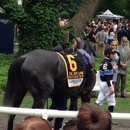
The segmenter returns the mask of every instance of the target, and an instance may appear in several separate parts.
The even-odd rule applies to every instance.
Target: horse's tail
[[[21,72],[21,67],[23,63],[24,62],[26,57],[25,56],[21,56],[17,58],[16,58],[11,65],[8,72],[8,76],[7,85],[6,85],[4,97],[3,102],[3,106],[11,106],[9,107],[13,106],[13,102],[15,97],[16,91],[17,93],[18,86],[22,86],[20,85],[24,83],[22,83]]]

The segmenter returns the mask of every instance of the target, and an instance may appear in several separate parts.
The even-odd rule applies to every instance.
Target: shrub
[[[2,93],[5,89],[6,84],[8,75],[8,71],[9,67],[13,60],[16,56],[16,54],[8,54],[10,55],[4,54],[0,54],[0,62],[1,60],[0,65],[0,93]]]

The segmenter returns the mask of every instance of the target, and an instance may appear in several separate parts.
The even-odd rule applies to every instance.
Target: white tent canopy
[[[122,16],[113,14],[109,9],[107,10],[102,14],[98,15],[96,15],[97,18],[110,19],[119,19],[124,17]]]

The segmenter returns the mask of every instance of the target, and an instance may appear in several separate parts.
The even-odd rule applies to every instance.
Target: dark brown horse
[[[32,96],[34,100],[32,108],[43,108],[47,99],[52,91],[54,90],[60,93],[63,93],[69,95],[73,95],[71,98],[70,110],[76,110],[77,108],[77,98],[80,94],[83,103],[84,102],[90,102],[90,94],[95,84],[96,78],[95,73],[93,70],[88,72],[86,75],[83,86],[82,90],[75,95],[74,94],[77,90],[77,88],[69,88],[67,83],[67,79],[65,65],[63,60],[60,55],[54,52],[49,51],[40,49],[39,49],[32,51],[24,55],[20,56],[14,60],[9,69],[8,75],[8,79],[3,102],[3,106],[15,107],[19,107],[24,97],[28,91],[29,91]],[[10,115],[8,122],[8,130],[12,130],[13,128],[13,122],[15,115]],[[90,48],[89,44],[84,41],[83,43],[85,46],[85,50],[92,56],[92,52]]]

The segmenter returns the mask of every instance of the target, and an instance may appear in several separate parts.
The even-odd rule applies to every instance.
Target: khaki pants
[[[97,43],[95,43],[91,42],[92,48],[97,52],[98,47],[97,49]]]
[[[98,46],[97,51],[98,56],[104,56],[105,43],[98,43],[97,46]]]

